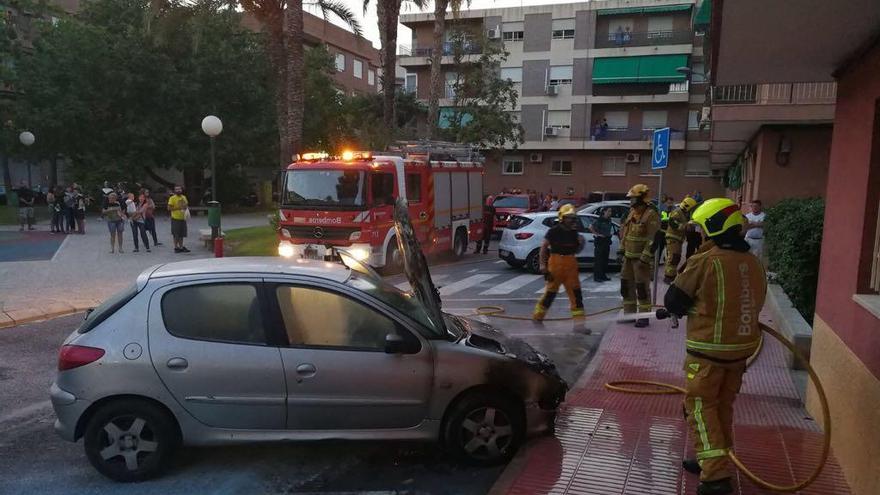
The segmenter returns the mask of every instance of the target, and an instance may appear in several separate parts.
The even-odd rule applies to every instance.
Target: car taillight
[[[533,235],[533,233],[518,233],[514,235],[515,238],[519,240],[523,240],[531,238]]]
[[[77,368],[91,363],[101,358],[106,353],[103,349],[91,347],[74,345],[63,345],[59,353],[58,370],[61,371]]]

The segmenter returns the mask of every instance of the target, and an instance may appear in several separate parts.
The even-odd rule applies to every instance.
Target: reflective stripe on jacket
[[[669,220],[665,232],[666,239],[678,240],[679,242],[683,241],[685,233],[686,226],[689,220],[687,214],[680,208],[676,207],[669,216]]]
[[[645,254],[649,257],[653,257],[651,250],[651,246],[655,235],[660,227],[660,216],[655,208],[648,206],[640,213],[635,208],[631,208],[621,228],[620,234],[621,242],[621,248],[624,252],[624,256],[628,258],[637,258]]]

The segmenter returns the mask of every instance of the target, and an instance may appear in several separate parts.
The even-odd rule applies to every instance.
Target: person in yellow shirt
[[[191,252],[183,245],[184,239],[187,235],[187,219],[188,201],[185,195],[183,195],[183,187],[177,184],[174,189],[174,194],[168,198],[168,207],[171,217],[171,228],[175,253],[186,253]]]

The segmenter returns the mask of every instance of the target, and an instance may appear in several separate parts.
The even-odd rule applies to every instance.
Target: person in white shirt
[[[745,240],[750,246],[750,252],[761,260],[763,255],[764,220],[766,215],[762,209],[762,202],[756,199],[751,202],[751,212],[745,215],[747,219],[748,223],[746,227]]]

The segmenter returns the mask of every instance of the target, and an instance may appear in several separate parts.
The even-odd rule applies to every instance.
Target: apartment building
[[[470,57],[478,57],[482,43],[502,43],[509,56],[501,68],[501,76],[515,81],[520,98],[514,110],[525,131],[525,142],[515,149],[509,149],[485,168],[488,190],[517,187],[581,196],[593,191],[626,191],[632,183],[643,182],[657,189],[660,176],[649,168],[652,130],[669,126],[672,131],[670,166],[664,173],[663,191],[678,198],[698,189],[706,197],[723,194],[719,171],[712,168],[709,152],[710,129],[701,126],[708,87],[704,73],[702,36],[692,30],[695,0],[610,0],[548,5],[462,11],[457,27],[482,35],[466,46]],[[404,88],[426,100],[429,95],[433,13],[402,14],[401,22],[412,30],[412,46],[405,49],[399,63],[407,70]],[[456,79],[452,57],[444,55],[442,62],[447,80]],[[452,106],[451,93],[440,101],[441,107]]]

